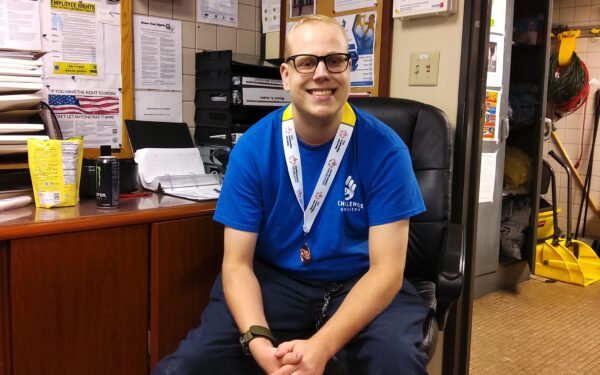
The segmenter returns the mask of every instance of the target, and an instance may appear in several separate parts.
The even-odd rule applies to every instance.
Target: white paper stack
[[[0,145],[19,144],[26,144],[28,139],[47,140],[50,138],[46,135],[0,135]]]
[[[26,144],[26,138],[49,139],[43,123],[31,123],[32,117],[40,112],[38,108],[40,103],[43,99],[42,62],[38,60],[43,53],[36,51],[0,48],[0,155],[8,155],[0,159],[0,165],[8,163],[13,159],[25,160],[27,151]]]
[[[42,61],[34,60],[23,58],[14,58],[0,57],[0,93],[33,93],[43,88],[42,77]]]
[[[10,134],[19,133],[17,134],[26,133],[39,132],[44,130],[44,124],[35,124],[13,123],[0,123],[0,134]]]
[[[55,123],[42,117],[45,111],[40,110],[44,87],[41,57],[46,53],[42,49],[42,39],[40,23],[40,1],[22,0],[11,0],[9,1],[0,1],[0,19],[2,23],[0,35],[0,199],[5,193],[13,194],[14,189],[22,190],[18,194],[23,194],[23,190],[31,190],[28,166],[26,139],[34,136],[39,139],[56,138],[60,131]],[[19,203],[25,202],[22,197]]]

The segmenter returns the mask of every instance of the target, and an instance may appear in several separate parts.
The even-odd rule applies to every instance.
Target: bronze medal
[[[300,257],[301,261],[303,264],[307,264],[310,263],[311,259],[312,258],[311,253],[306,243],[304,243],[300,250]]]

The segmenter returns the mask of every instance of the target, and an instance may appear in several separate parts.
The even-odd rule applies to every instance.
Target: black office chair
[[[370,113],[384,122],[397,132],[409,148],[414,169],[428,211],[411,218],[407,260],[405,274],[431,309],[423,327],[424,339],[421,347],[431,360],[436,343],[438,332],[444,328],[449,310],[456,302],[461,294],[463,286],[465,256],[463,226],[450,222],[451,178],[452,162],[452,133],[450,125],[444,113],[440,110],[430,105],[406,99],[374,97],[350,98],[350,103]],[[325,374],[341,374],[340,369],[333,361],[329,363]]]

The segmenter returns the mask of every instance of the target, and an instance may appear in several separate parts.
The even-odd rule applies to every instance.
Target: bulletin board
[[[125,119],[134,119],[133,88],[133,65],[132,48],[133,44],[132,21],[132,8],[131,1],[121,1],[121,63],[122,85],[122,129],[123,139],[122,148],[117,156],[124,158],[131,158],[133,154],[125,124]]]
[[[119,158],[132,158],[133,154],[125,125],[125,119],[134,119],[133,94],[133,66],[132,47],[133,43],[132,24],[132,8],[131,1],[120,1],[121,10],[120,14],[121,28],[121,67],[122,83],[121,102],[122,106],[121,110],[122,148],[117,152],[112,153]],[[86,148],[84,151],[84,157],[94,159],[99,156],[99,150],[96,148]]]
[[[368,87],[352,86],[351,93],[359,95],[362,94],[373,96],[380,96],[385,97],[389,96],[389,87],[391,64],[392,12],[392,1],[377,1],[374,6],[365,8],[354,9],[349,11],[336,12],[334,8],[334,1],[324,0],[314,0],[316,8],[316,14],[321,14],[335,18],[339,17],[357,15],[366,13],[375,12],[376,16],[374,55],[374,74],[373,85]],[[297,21],[301,19],[297,17],[291,18],[289,10],[290,2],[296,0],[281,0],[281,6],[282,12],[280,32],[280,58],[283,58],[287,23]]]

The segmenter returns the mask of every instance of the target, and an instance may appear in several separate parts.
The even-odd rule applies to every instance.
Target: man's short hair
[[[311,15],[303,18],[295,24],[287,34],[285,39],[285,43],[284,58],[287,59],[290,55],[289,47],[290,41],[289,37],[295,30],[303,25],[311,24],[316,23],[322,23],[336,26],[339,29],[347,43],[348,40],[346,31],[334,18],[323,15],[318,14],[316,15]]]

